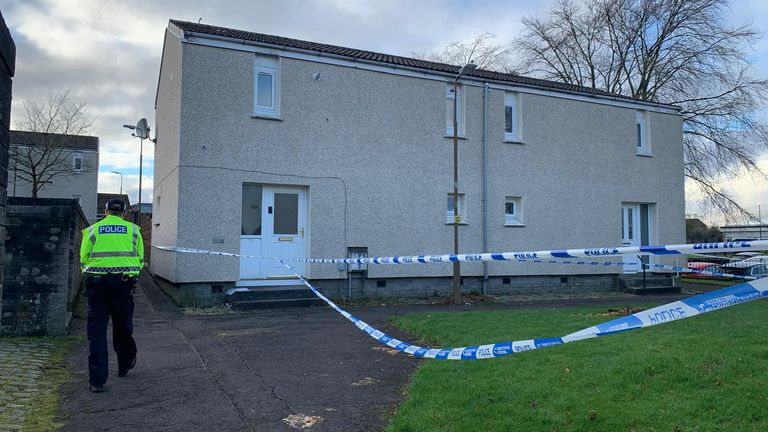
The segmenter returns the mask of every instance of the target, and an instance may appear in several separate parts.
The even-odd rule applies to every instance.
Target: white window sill
[[[643,151],[639,151],[635,154],[637,154],[637,156],[648,157],[653,157],[653,154],[649,152]]]
[[[249,117],[253,118],[264,119],[268,120],[283,121],[282,117],[276,114],[257,113],[254,113]]]
[[[524,145],[526,143],[521,139],[514,139],[506,138],[502,141],[505,143],[514,144]]]
[[[465,135],[459,135],[458,134],[457,139],[461,140],[465,140],[467,139]],[[444,137],[447,138],[453,139],[455,137],[451,134],[445,134]]]
[[[506,227],[525,227],[525,224],[521,223],[508,224],[506,223],[503,225]]]
[[[468,225],[468,222],[464,221],[460,222],[459,221],[458,225]],[[455,225],[453,224],[455,223],[446,221],[445,224],[446,225]]]

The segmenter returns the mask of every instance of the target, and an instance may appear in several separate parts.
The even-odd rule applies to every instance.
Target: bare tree
[[[70,90],[60,93],[49,95],[45,102],[24,102],[25,118],[15,124],[15,128],[21,131],[36,132],[31,141],[12,146],[9,157],[17,179],[29,182],[32,188],[32,197],[37,198],[38,192],[55,177],[70,174],[73,169],[73,155],[75,150],[67,146],[68,135],[87,135],[93,122],[87,116],[85,103],[71,101]],[[83,166],[81,170],[86,171],[88,166]]]
[[[698,188],[709,206],[731,216],[751,216],[718,183],[724,177],[746,172],[757,173],[765,178],[756,163],[757,152],[768,147],[768,128],[754,117],[768,99],[768,80],[755,78],[748,55],[751,46],[761,35],[748,24],[733,26],[728,24],[729,0],[559,0],[546,18],[527,17],[523,21],[525,31],[515,44],[522,57],[521,70],[540,77],[631,96],[636,99],[680,106],[683,119],[685,174]]]
[[[422,53],[411,53],[414,57],[426,60],[461,66],[472,62],[482,69],[492,70],[504,72],[513,72],[511,65],[511,50],[503,45],[496,43],[496,36],[490,33],[485,32],[468,41],[454,41],[438,52]]]

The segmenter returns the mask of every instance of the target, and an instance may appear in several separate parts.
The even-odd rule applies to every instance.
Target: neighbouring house
[[[723,237],[723,241],[759,240],[768,239],[768,225],[764,224],[759,224],[734,225],[727,225],[719,227]]]
[[[99,157],[99,138],[94,136],[67,135],[22,131],[10,131],[11,155],[16,151],[27,152],[27,149],[42,146],[55,149],[60,154],[47,161],[49,172],[53,176],[44,175],[43,179],[46,183],[38,192],[38,198],[51,198],[74,199],[79,203],[90,224],[97,221],[97,196]],[[21,173],[21,168],[17,171],[12,157],[9,168],[9,186],[8,195],[16,197],[32,197],[32,185],[27,175]]]
[[[16,49],[14,41],[6,24],[1,11],[0,12],[0,258],[5,255],[5,240],[7,236],[6,224],[7,200],[9,145],[9,133],[11,121],[12,82],[15,71],[15,65]],[[2,310],[2,301],[4,286],[4,260],[0,259],[0,310]],[[0,334],[3,328],[0,324]]]
[[[460,252],[515,251],[685,242],[682,119],[678,107],[641,101],[573,85],[478,69],[459,79],[457,93],[452,92],[458,66],[214,26],[170,20],[165,36],[156,100],[156,146],[154,171],[153,244],[271,257],[334,258],[358,254],[383,256],[453,252],[453,102],[458,103]],[[154,275],[199,298],[234,287],[293,285],[302,283],[277,261],[179,253],[154,249],[151,262]],[[507,292],[522,285],[540,290],[614,284],[623,268],[498,262],[461,264],[464,291]],[[450,291],[451,264],[368,266],[363,275],[363,291],[369,295],[439,294]],[[348,269],[334,265],[298,264],[296,270],[332,296],[346,289]],[[671,263],[680,257],[651,257],[652,262]]]
[[[140,218],[138,213],[139,205],[137,204],[130,205],[128,209],[128,219],[139,225],[141,229],[142,238],[144,243],[144,260],[147,265],[151,262],[152,246],[152,231],[153,225],[152,220],[152,203],[148,203],[142,202]]]

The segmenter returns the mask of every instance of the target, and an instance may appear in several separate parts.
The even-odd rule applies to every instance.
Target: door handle
[[[304,238],[304,228],[302,227],[300,231],[301,238]]]

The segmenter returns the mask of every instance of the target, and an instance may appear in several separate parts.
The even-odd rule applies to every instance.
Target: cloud
[[[111,173],[108,171],[99,171],[98,191],[101,193],[119,193],[121,186],[121,180],[119,175]],[[131,203],[138,203],[138,193],[139,177],[137,173],[136,175],[123,175],[122,189],[123,193],[128,194]],[[150,172],[149,176],[145,173],[142,180],[142,202],[152,202],[153,198],[153,178]]]

